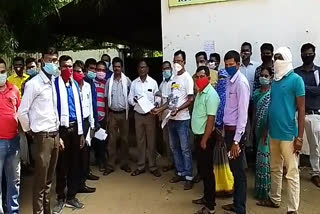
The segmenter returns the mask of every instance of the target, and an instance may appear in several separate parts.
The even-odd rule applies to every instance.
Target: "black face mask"
[[[316,55],[312,55],[308,56],[303,56],[301,57],[304,65],[309,65],[313,63],[315,56]]]
[[[272,54],[271,56],[265,55],[263,56],[261,56],[262,62],[266,63],[272,61]]]

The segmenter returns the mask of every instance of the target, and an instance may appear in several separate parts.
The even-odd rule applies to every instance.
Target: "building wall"
[[[231,49],[239,50],[242,43],[246,41],[250,42],[253,46],[253,60],[260,62],[260,53],[259,48],[263,42],[269,42],[273,44],[275,48],[282,46],[287,46],[291,48],[293,55],[293,62],[295,66],[301,64],[300,53],[300,48],[303,43],[310,42],[318,46],[316,61],[320,65],[320,29],[319,25],[320,17],[319,12],[320,4],[320,0],[237,0],[225,2],[176,7],[168,8],[168,0],[162,0],[162,19],[163,59],[172,61],[174,52],[179,49],[185,50],[187,55],[187,63],[186,67],[189,73],[195,73],[195,53],[204,49],[204,44],[206,40],[215,40],[215,50],[223,57],[226,52]]]
[[[74,61],[77,60],[81,60],[85,62],[85,60],[89,58],[93,58],[97,60],[98,61],[100,61],[102,55],[105,54],[105,53],[110,55],[111,59],[115,57],[119,57],[119,52],[115,49],[97,49],[95,50],[89,50],[71,51],[73,50],[65,51],[59,51],[59,56],[64,55],[68,55],[72,57]]]

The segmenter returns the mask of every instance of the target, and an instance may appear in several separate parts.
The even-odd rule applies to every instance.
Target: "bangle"
[[[303,138],[299,137],[296,137],[296,140],[300,141],[298,142],[303,142]]]

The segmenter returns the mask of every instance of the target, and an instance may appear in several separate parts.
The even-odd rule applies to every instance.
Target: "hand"
[[[33,137],[33,132],[30,130],[26,132],[27,135],[31,137]]]
[[[171,116],[176,116],[178,112],[178,109],[176,108],[171,111]]]
[[[205,150],[207,146],[206,144],[207,142],[203,140],[201,140],[200,145],[203,150]]]
[[[151,110],[151,114],[156,115],[158,115],[160,112],[160,108],[154,108]]]
[[[295,138],[294,143],[293,147],[294,145],[294,152],[292,153],[300,153],[301,149],[302,149],[303,141],[298,139],[299,138]]]
[[[90,128],[89,132],[90,130],[90,138],[93,138],[95,133],[95,129]]]
[[[237,144],[233,143],[233,144],[230,151],[231,155],[233,158],[234,159],[238,158],[241,150],[240,151],[240,147],[239,144]]]
[[[82,149],[83,148],[85,143],[85,139],[83,135],[81,135],[80,140],[80,149]]]
[[[65,150],[65,146],[63,141],[60,137],[60,145],[59,149],[60,151],[64,151]]]

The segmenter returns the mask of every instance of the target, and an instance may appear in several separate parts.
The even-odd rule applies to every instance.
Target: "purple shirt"
[[[224,125],[231,126],[236,126],[236,132],[234,137],[234,141],[240,142],[241,138],[245,131],[248,115],[248,109],[250,97],[250,87],[248,81],[244,75],[238,70],[237,72],[228,82],[226,93],[226,102],[224,112],[224,117],[223,119]]]

